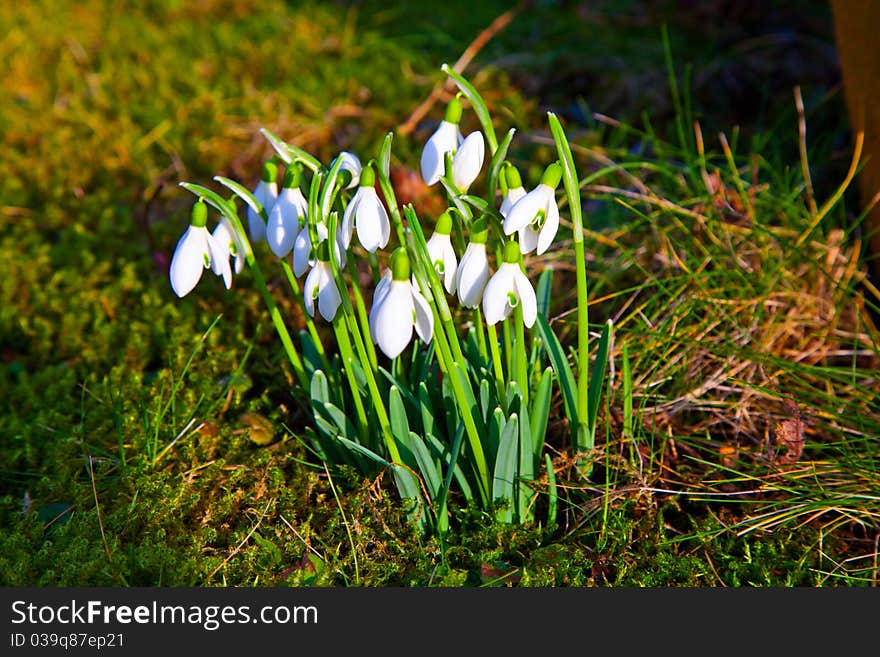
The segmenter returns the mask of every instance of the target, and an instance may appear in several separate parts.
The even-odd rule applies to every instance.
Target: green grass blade
[[[532,409],[530,414],[531,422],[532,452],[535,459],[539,459],[543,448],[549,419],[552,390],[553,370],[549,365],[543,372],[532,401]]]
[[[511,128],[495,151],[490,162],[487,179],[487,198],[494,202],[498,185],[499,174],[513,137],[516,131],[515,128]]]
[[[296,160],[300,161],[313,171],[319,170],[322,166],[321,162],[316,158],[307,152],[278,138],[275,134],[265,128],[261,128],[260,132],[267,139],[283,161],[288,164]]]
[[[547,520],[548,526],[553,526],[556,522],[558,499],[558,493],[556,483],[556,479],[552,461],[550,454],[545,454],[545,464],[548,481],[548,518]]]
[[[513,522],[513,514],[515,507],[514,490],[517,472],[518,459],[519,425],[517,414],[512,414],[508,420],[502,432],[499,448],[494,470],[492,494],[494,503],[498,505],[496,509],[496,517],[499,521],[508,523]]]
[[[240,198],[257,213],[263,215],[264,220],[267,219],[265,210],[261,204],[256,199],[251,192],[239,183],[223,176],[214,176],[214,180],[222,184],[228,188]]]
[[[531,503],[534,492],[528,482],[534,481],[534,466],[533,443],[529,415],[523,403],[520,408],[518,458],[518,478],[516,495],[517,505],[517,517],[519,522],[530,522],[533,518],[533,507]]]
[[[587,422],[590,434],[590,440],[594,440],[600,398],[604,385],[604,376],[609,356],[609,352],[613,331],[613,322],[609,319],[606,323],[598,344],[596,357],[590,377],[588,393],[588,415]]]
[[[566,415],[573,432],[578,425],[577,398],[577,389],[572,371],[566,355],[558,339],[544,316],[538,315],[535,325],[543,342],[560,387],[563,398]]]

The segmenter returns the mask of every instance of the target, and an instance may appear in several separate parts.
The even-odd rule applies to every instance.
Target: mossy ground
[[[828,250],[847,251],[858,234],[842,204],[830,218],[847,238],[795,253],[778,247],[769,229],[742,235],[721,225],[689,242],[685,223],[659,232],[599,189],[590,191],[592,318],[627,315],[619,339],[628,343],[646,412],[639,446],[621,430],[619,384],[610,390],[600,467],[591,481],[572,480],[556,527],[508,527],[480,513],[461,510],[447,539],[423,538],[399,511],[395,489],[384,479],[365,481],[352,471],[329,474],[315,464],[300,439],[309,417],[299,406],[281,352],[247,272],[227,292],[209,276],[183,301],[173,296],[165,273],[192,199],[175,183],[222,174],[249,184],[270,149],[257,131],[263,125],[328,161],[340,148],[373,153],[385,133],[398,127],[440,79],[439,64],[454,58],[508,3],[469,3],[467,12],[439,4],[431,18],[369,3],[290,3],[271,7],[242,2],[57,3],[48,0],[0,7],[4,157],[0,163],[0,460],[0,585],[178,586],[259,585],[781,586],[876,583],[877,508],[851,496],[876,490],[878,409],[871,326],[856,276],[832,295],[835,324],[816,345],[804,338],[714,339],[705,316],[719,298],[730,294],[775,323],[773,285],[815,275],[814,299],[827,276],[805,266],[823,255],[829,271],[844,266]],[[670,101],[659,25],[672,14],[634,2],[586,7],[539,2],[486,45],[474,78],[499,116],[531,138],[517,154],[544,166],[543,109],[554,106],[576,129],[576,141],[615,158],[662,162],[640,172],[675,204],[698,207],[691,186],[677,179],[696,169],[647,130],[630,141],[593,119],[590,110],[634,122],[651,120],[661,133],[674,135],[675,109]],[[831,94],[827,15],[813,6],[787,36],[750,41],[744,34],[758,9],[741,10],[739,27],[716,33],[691,14],[668,27],[673,52],[692,63],[693,102],[708,134],[733,128],[726,122],[745,106],[743,139],[773,184],[754,202],[783,229],[803,224],[794,110],[789,90],[758,82],[771,49],[799,49],[775,80],[806,85],[817,196],[826,198],[846,169],[848,144],[839,95]],[[775,367],[803,406],[821,410],[807,447],[817,484],[850,493],[849,502],[812,495],[802,475],[768,471],[758,436],[781,418],[777,406],[750,425],[748,412],[737,424],[711,404],[675,407],[692,385],[733,357],[756,364],[732,375],[754,394],[772,384],[758,372]],[[781,515],[803,502],[818,513],[767,527],[727,493],[766,477],[783,481],[762,499]],[[414,166],[426,126],[395,139],[395,164]],[[627,294],[640,286],[657,296],[640,325],[627,311]],[[730,279],[737,246],[761,276]],[[784,365],[795,348],[832,354],[797,368]],[[721,329],[743,331],[752,325],[730,313]],[[668,492],[672,481],[702,491],[702,498]],[[695,299],[678,314],[662,307],[669,299]],[[294,323],[298,313],[274,286],[283,309]],[[735,401],[722,393],[713,399],[729,411]],[[764,20],[792,19],[777,7]],[[671,248],[670,234],[694,250]],[[687,350],[698,334],[706,349]],[[713,234],[728,241],[713,252]],[[832,388],[847,389],[835,403]]]

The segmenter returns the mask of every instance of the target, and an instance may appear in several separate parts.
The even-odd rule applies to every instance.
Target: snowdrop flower
[[[508,235],[519,231],[521,253],[529,253],[537,248],[537,255],[543,254],[553,241],[559,225],[559,211],[555,196],[555,190],[561,180],[562,166],[556,162],[547,167],[538,186],[514,203],[505,218],[503,226],[504,232]]]
[[[207,207],[201,199],[193,206],[190,225],[178,242],[171,262],[169,274],[171,284],[174,291],[180,298],[192,291],[200,279],[204,269],[211,268],[222,277],[228,290],[231,284],[231,272],[228,254],[224,257],[222,251],[207,228]]]
[[[462,103],[457,95],[449,102],[444,119],[426,143],[421,154],[420,167],[423,180],[428,186],[436,184],[445,173],[449,174],[456,188],[465,193],[479,174],[485,157],[485,144],[482,133],[478,131],[472,132],[464,139],[459,127],[462,111]],[[447,153],[453,157],[451,171],[447,171]]]
[[[341,297],[332,275],[331,266],[329,262],[327,242],[320,243],[318,259],[306,278],[304,285],[304,306],[310,316],[315,317],[315,303],[317,299],[318,310],[325,320],[332,322],[341,303]]]
[[[447,107],[444,119],[426,143],[422,152],[420,162],[421,176],[428,186],[436,184],[445,171],[445,154],[456,151],[463,141],[463,138],[458,125],[462,114],[462,105],[460,100],[457,96],[452,99]]]
[[[375,291],[369,318],[369,326],[372,339],[388,358],[395,358],[406,348],[412,338],[413,328],[424,343],[430,343],[433,336],[433,315],[426,300],[410,280],[410,263],[404,247],[398,247],[392,256],[391,269],[378,284]]]
[[[353,231],[356,230],[360,243],[368,252],[373,253],[379,248],[384,248],[388,243],[390,236],[390,221],[384,206],[379,198],[374,186],[375,174],[369,166],[362,171],[360,178],[360,186],[345,210],[341,227],[341,239],[342,245],[345,249],[349,247]]]
[[[234,258],[233,270],[236,275],[242,271],[245,260],[245,249],[236,236],[234,229],[227,218],[223,216],[212,233],[218,252],[218,257],[217,262],[212,263],[212,270],[215,274],[220,275],[226,272],[220,270],[223,261],[228,262],[230,258]],[[227,283],[224,275],[224,281],[228,289],[231,285],[231,281]]]
[[[274,161],[270,160],[263,164],[261,179],[253,191],[253,196],[269,215],[278,195],[277,182],[278,167]],[[252,243],[256,243],[265,239],[266,226],[260,214],[256,212],[248,205],[247,212],[249,237]]]
[[[537,304],[535,292],[530,282],[520,268],[520,247],[512,240],[505,244],[503,255],[503,262],[487,284],[483,293],[482,304],[485,319],[488,325],[493,325],[508,317],[516,306],[521,304],[524,325],[530,328],[537,319]]]
[[[311,256],[312,246],[308,228],[304,227],[297,236],[292,251],[292,269],[296,277],[302,276],[308,268],[315,265],[315,259]],[[335,253],[340,267],[345,267],[347,261],[345,248],[341,246],[340,236],[338,233],[335,241]],[[315,225],[319,246],[328,239],[329,233],[326,224],[322,221]]]
[[[479,306],[484,288],[489,278],[489,267],[486,249],[486,245],[488,234],[488,227],[483,217],[475,221],[470,236],[470,241],[459,264],[456,275],[456,287],[459,300],[464,307],[475,308]]]
[[[463,138],[458,125],[462,110],[460,100],[455,96],[447,108],[446,116],[424,146],[421,157],[420,166],[423,179],[429,185],[436,184],[445,173],[449,173],[456,188],[465,193],[479,174],[485,157],[485,143],[481,132],[476,131]],[[448,154],[452,156],[452,164],[451,173],[446,170],[446,160]]]
[[[514,204],[521,198],[526,195],[526,191],[522,184],[520,175],[516,168],[510,165],[503,170],[507,184],[508,191],[503,200],[499,210],[501,215],[506,218]]]
[[[451,242],[452,219],[448,212],[443,212],[438,219],[434,232],[426,244],[428,254],[438,275],[442,279],[447,293],[454,294],[456,287],[456,275],[458,267],[457,258]]]
[[[297,165],[288,169],[285,173],[283,187],[271,210],[266,228],[266,240],[273,253],[280,258],[286,257],[292,249],[301,227],[305,224],[308,207],[308,203],[299,186],[300,176],[300,170]]]

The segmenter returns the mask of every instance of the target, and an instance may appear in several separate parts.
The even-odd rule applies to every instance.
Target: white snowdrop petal
[[[558,230],[559,222],[559,213],[555,198],[551,198],[547,208],[547,216],[544,224],[539,232],[537,243],[537,255],[541,255],[547,250],[553,241]]]
[[[299,209],[294,194],[295,190],[286,188],[281,192],[270,213],[266,229],[266,240],[270,248],[276,256],[282,258],[287,256],[292,248],[299,231]]]
[[[420,168],[422,177],[427,185],[434,185],[445,172],[445,154],[458,148],[460,141],[460,132],[458,126],[443,120],[428,140],[423,149],[420,160]]]
[[[392,281],[377,314],[374,324],[375,333],[374,338],[377,344],[384,354],[390,358],[396,358],[406,347],[412,338],[413,324],[412,315],[414,311],[411,287],[407,281]]]
[[[485,145],[481,131],[471,132],[464,140],[453,158],[452,177],[455,186],[462,191],[466,191],[478,176],[482,167],[485,153]]]
[[[190,225],[178,242],[170,264],[169,277],[173,290],[179,297],[183,297],[194,288],[200,279],[205,267],[205,255],[209,257],[207,241],[208,231],[205,227],[197,228]]]
[[[309,257],[311,249],[311,245],[307,228],[303,228],[298,235],[294,242],[292,260],[292,267],[296,277],[300,277],[308,268],[310,264]]]
[[[460,303],[466,307],[474,308],[479,305],[486,283],[489,277],[489,267],[484,244],[475,244],[471,243],[468,247],[457,272],[457,290]]]
[[[383,248],[387,243],[390,233],[390,222],[386,211],[374,188],[360,188],[359,194],[363,193],[355,218],[355,227],[360,243],[368,252],[373,253],[379,248]]]
[[[417,288],[412,287],[412,294],[415,317],[415,329],[417,334],[424,343],[430,344],[433,334],[434,319],[429,304]]]
[[[316,268],[321,270],[320,286],[320,290],[318,294],[318,305],[319,311],[326,321],[332,322],[341,303],[341,297],[334,280],[330,268],[329,263],[319,262]]]
[[[513,288],[512,271],[505,262],[491,278],[486,285],[482,298],[482,304],[485,321],[490,325],[494,325],[509,315],[511,308],[508,303],[508,294]]]
[[[251,242],[255,244],[265,239],[265,224],[260,216],[248,206],[247,216],[248,218],[248,232]]]
[[[521,254],[526,254],[530,253],[536,249],[538,244],[539,234],[531,225],[526,225],[520,229],[518,233]]]
[[[368,321],[370,333],[374,343],[376,342],[375,336],[376,332],[374,327],[375,319],[379,312],[383,300],[390,288],[391,276],[391,272],[389,268],[380,279],[374,290],[373,299]]]
[[[546,207],[548,200],[547,193],[548,189],[552,193],[552,188],[546,185],[541,184],[514,203],[505,219],[503,226],[505,234],[510,235],[518,231],[523,227],[530,224],[541,210],[546,211]]]
[[[340,237],[342,245],[346,250],[349,247],[355,224],[355,218],[358,206],[361,200],[362,196],[361,192],[362,188],[359,188],[348,204],[343,215],[343,220],[340,226]]]
[[[509,189],[507,194],[503,200],[499,210],[501,215],[506,218],[514,204],[527,193],[524,187],[520,186],[515,188]]]
[[[447,239],[444,249],[443,257],[444,265],[444,285],[447,292],[451,294],[454,292],[455,288],[457,269],[457,260],[455,252],[450,239]]]
[[[226,289],[231,288],[232,277],[232,273],[230,264],[228,247],[224,248],[222,244],[212,234],[208,233],[207,238],[208,249],[210,254],[211,268],[214,274],[222,277]]]
[[[305,281],[303,291],[304,299],[304,303],[306,311],[311,317],[315,317],[315,299],[320,286],[321,272],[319,268],[315,267],[310,270]]]
[[[513,277],[513,281],[516,293],[520,301],[522,309],[523,321],[527,328],[531,328],[535,323],[537,316],[537,304],[536,295],[531,283],[524,273],[520,270],[517,264]]]
[[[337,156],[343,159],[342,160],[339,170],[348,170],[352,175],[352,179],[346,187],[346,189],[351,189],[358,185],[360,180],[360,175],[362,171],[362,166],[358,157],[353,153],[347,151],[343,151]]]

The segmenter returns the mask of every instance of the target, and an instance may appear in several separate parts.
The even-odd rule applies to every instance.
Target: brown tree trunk
[[[845,97],[853,136],[863,131],[865,137],[862,158],[864,165],[857,177],[862,203],[865,208],[880,191],[880,0],[831,0],[836,40],[842,74]],[[866,219],[865,228],[870,237],[870,264],[874,278],[880,281],[880,204],[876,204]]]

